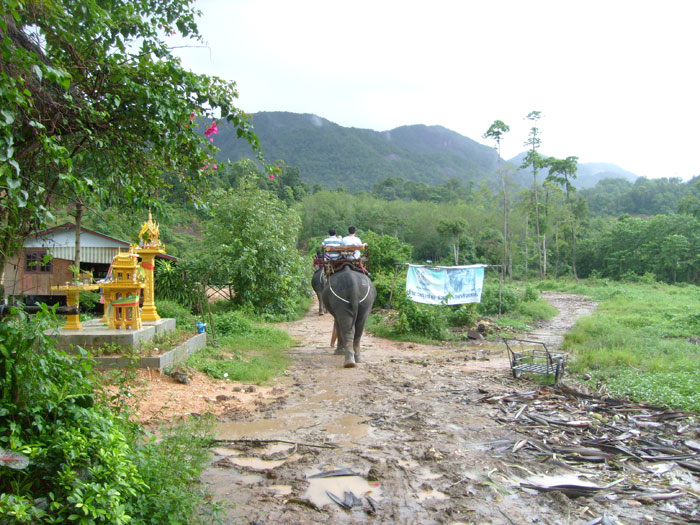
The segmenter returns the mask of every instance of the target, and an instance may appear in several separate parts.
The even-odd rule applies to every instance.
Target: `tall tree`
[[[194,20],[199,13],[189,0],[148,0],[96,2],[92,0],[65,0],[20,2],[16,0],[0,0],[0,188],[0,272],[5,260],[18,252],[26,235],[52,218],[52,211],[89,193],[94,201],[127,206],[154,204],[156,189],[163,186],[164,172],[193,194],[206,187],[208,172],[213,168],[214,136],[218,130],[216,121],[229,121],[237,128],[238,136],[248,140],[259,155],[259,145],[247,116],[233,104],[237,95],[235,83],[186,71],[166,43],[167,35],[176,33],[196,41],[201,40]]]
[[[548,167],[549,169],[547,180],[557,184],[565,190],[566,202],[569,209],[571,219],[572,249],[572,269],[575,279],[578,280],[576,265],[576,216],[574,212],[571,195],[575,190],[571,182],[576,179],[577,175],[578,157],[574,156],[570,156],[565,159],[548,158],[543,161],[543,166]]]
[[[459,217],[455,219],[448,219],[440,221],[437,226],[437,231],[439,235],[445,239],[451,244],[454,257],[455,265],[459,265],[459,255],[460,237],[466,230],[467,225],[465,221]]]
[[[492,139],[496,141],[496,149],[498,156],[498,171],[500,175],[503,195],[503,230],[504,248],[502,266],[501,272],[504,277],[507,270],[510,269],[509,276],[512,280],[512,268],[508,266],[509,256],[509,240],[510,238],[508,224],[508,197],[505,171],[502,166],[501,149],[501,141],[504,134],[510,131],[510,127],[500,120],[495,120],[483,136],[483,138]]]
[[[235,291],[232,302],[252,307],[257,313],[281,314],[288,315],[293,312],[307,285],[305,270],[307,265],[296,248],[296,238],[301,225],[300,219],[295,209],[288,206],[272,192],[260,189],[255,179],[243,179],[235,190],[219,190],[212,195],[212,199],[217,205],[210,208],[208,219],[204,224],[204,240],[201,251],[190,256],[190,270],[199,282],[216,284],[231,283]]]
[[[535,221],[536,244],[538,255],[538,266],[540,279],[544,279],[545,275],[543,255],[542,240],[540,229],[540,225],[538,187],[537,175],[542,166],[542,157],[539,153],[538,150],[541,145],[540,131],[536,124],[541,117],[541,111],[531,111],[525,118],[533,123],[528,135],[528,139],[523,143],[530,148],[522,163],[521,168],[531,167],[533,174],[533,193],[534,199]]]

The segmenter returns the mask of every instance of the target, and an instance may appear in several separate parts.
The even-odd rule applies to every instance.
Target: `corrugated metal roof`
[[[34,233],[31,237],[34,238],[40,238],[61,230],[75,230],[75,223],[66,223],[61,225],[50,228],[46,230]],[[81,227],[81,232],[87,233],[107,239],[123,245],[128,248],[129,242],[118,239],[99,232],[88,229],[84,227]]]
[[[80,249],[81,254],[80,261],[86,263],[111,264],[114,257],[119,251],[119,248],[99,247],[91,247],[85,246]],[[66,247],[48,247],[47,251],[55,258],[60,259],[75,260],[75,246],[68,246]]]

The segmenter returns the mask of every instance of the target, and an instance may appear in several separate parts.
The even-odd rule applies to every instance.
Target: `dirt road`
[[[664,515],[634,503],[590,497],[569,499],[560,492],[540,493],[519,488],[521,483],[558,479],[570,483],[580,481],[576,471],[556,463],[513,456],[512,450],[523,436],[497,419],[504,407],[483,402],[485,396],[530,391],[539,387],[535,382],[511,379],[504,346],[486,341],[466,346],[429,346],[388,341],[366,334],[363,340],[363,361],[356,369],[343,369],[343,356],[335,356],[329,346],[332,318],[312,308],[304,319],[281,325],[300,342],[292,353],[294,363],[287,376],[274,385],[286,394],[240,420],[219,423],[217,430],[218,445],[212,465],[203,475],[203,481],[226,506],[226,522],[235,524],[382,523],[417,524],[454,523],[523,524],[527,523],[582,524],[605,514],[624,523],[656,522]],[[556,346],[578,316],[592,312],[596,305],[582,298],[549,292],[544,296],[561,312],[552,320],[542,324],[529,336]],[[595,484],[603,479],[587,479]]]

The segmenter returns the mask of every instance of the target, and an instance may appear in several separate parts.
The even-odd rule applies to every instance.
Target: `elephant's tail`
[[[357,301],[352,301],[351,305],[352,309],[352,324],[353,328],[356,325],[358,317],[360,305],[360,301],[355,300]]]

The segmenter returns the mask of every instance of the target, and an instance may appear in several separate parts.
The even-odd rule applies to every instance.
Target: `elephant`
[[[349,368],[354,367],[361,361],[360,348],[360,342],[364,327],[377,295],[376,289],[369,277],[363,273],[353,269],[349,265],[329,276],[328,283],[323,289],[322,298],[326,308],[334,317],[338,338],[338,346],[335,353],[345,356],[344,367]]]
[[[326,277],[323,268],[319,268],[314,271],[312,279],[312,287],[317,296],[319,304],[319,315],[323,315],[327,310],[323,302],[322,297],[322,292],[324,287],[326,283]]]

